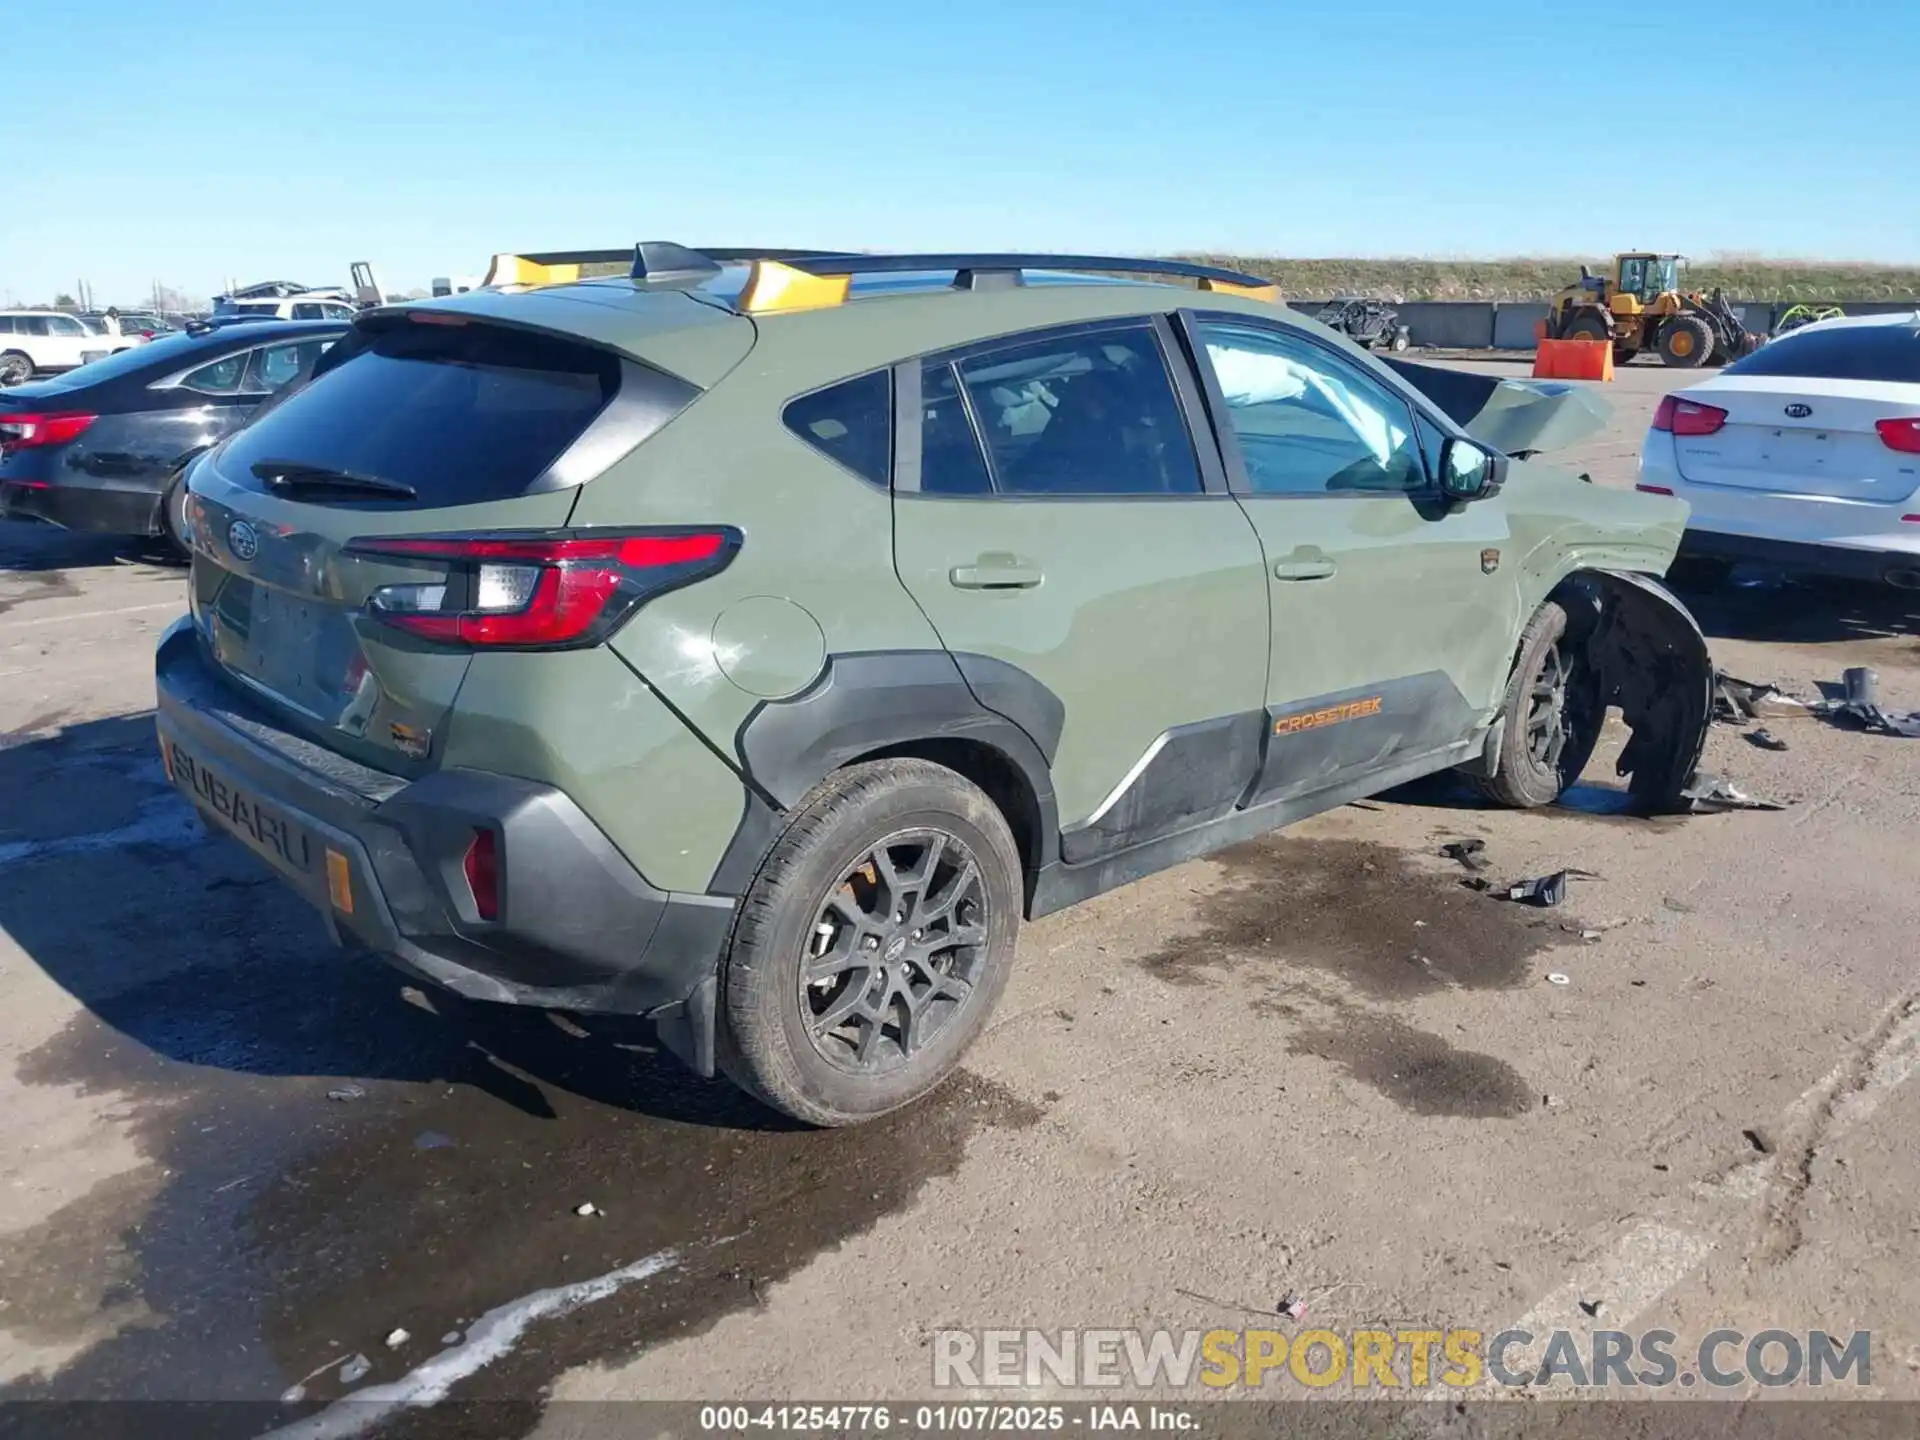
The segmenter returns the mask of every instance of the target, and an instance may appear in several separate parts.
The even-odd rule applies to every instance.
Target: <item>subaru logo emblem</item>
[[[1797,402],[1786,405],[1784,414],[1793,418],[1804,418],[1810,416],[1812,412],[1811,407],[1804,403]]]
[[[258,536],[254,528],[247,521],[241,520],[233,523],[229,528],[227,534],[228,547],[235,558],[243,562],[251,562],[258,555]]]

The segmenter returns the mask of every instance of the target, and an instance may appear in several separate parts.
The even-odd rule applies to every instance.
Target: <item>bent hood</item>
[[[1386,358],[1388,364],[1475,439],[1509,456],[1521,456],[1564,448],[1600,432],[1612,415],[1612,406],[1594,390],[1567,382],[1500,377]]]

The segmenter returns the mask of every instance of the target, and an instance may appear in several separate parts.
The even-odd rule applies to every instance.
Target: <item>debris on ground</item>
[[[1486,840],[1478,838],[1464,838],[1449,842],[1441,848],[1441,854],[1456,861],[1470,871],[1478,872],[1487,868],[1490,863],[1484,854]]]
[[[386,1335],[385,1343],[389,1349],[396,1349],[405,1344],[411,1339],[410,1332],[403,1328],[396,1327]]]
[[[1815,713],[1815,706],[1789,694],[1770,682],[1751,682],[1718,672],[1715,677],[1715,718],[1725,723],[1743,725],[1752,720],[1805,717]]]
[[[561,1012],[552,1010],[545,1012],[550,1022],[558,1029],[573,1038],[580,1039],[589,1038],[589,1032],[575,1020]]]
[[[574,1212],[577,1216],[590,1217],[603,1214],[590,1200],[575,1207]]]
[[[339,1381],[345,1385],[353,1385],[364,1379],[371,1369],[371,1362],[362,1354],[355,1354],[342,1365],[339,1372]]]
[[[453,1147],[456,1142],[450,1137],[440,1132],[429,1130],[420,1133],[416,1138],[414,1144],[417,1150],[429,1150]]]
[[[441,1339],[441,1344],[446,1347],[461,1343],[463,1337],[460,1331],[455,1330],[444,1333]]]
[[[1583,942],[1590,943],[1599,941],[1603,936],[1604,931],[1592,929],[1585,929],[1580,932],[1580,937]]]
[[[1581,1311],[1590,1318],[1597,1318],[1604,1307],[1604,1302],[1597,1300],[1590,1301],[1580,1300],[1578,1304]]]
[[[1302,1319],[1308,1311],[1305,1299],[1289,1291],[1281,1299],[1276,1308],[1277,1313],[1286,1318],[1296,1322]]]
[[[330,1089],[327,1093],[327,1100],[338,1102],[349,1102],[364,1099],[367,1093],[364,1087],[354,1084],[348,1084]]]
[[[1869,731],[1909,738],[1920,738],[1920,712],[1891,716],[1880,707],[1878,673],[1867,667],[1852,667],[1843,672],[1841,700],[1824,703],[1828,717],[1843,717]]]
[[[1775,736],[1763,726],[1747,733],[1746,738],[1749,743],[1759,748],[1770,751],[1781,752],[1789,749],[1788,743]]]
[[[1474,875],[1461,880],[1460,884],[1467,889],[1483,893],[1492,889],[1492,882],[1483,876]]]
[[[1561,870],[1547,876],[1517,881],[1507,887],[1506,898],[1510,901],[1544,907],[1556,906],[1565,901],[1569,871]]]
[[[1753,796],[1742,790],[1726,777],[1698,773],[1680,793],[1680,798],[1687,802],[1689,813],[1708,814],[1737,810],[1755,810],[1778,811],[1786,808],[1783,804]]]
[[[1563,987],[1571,984],[1570,976],[1562,972],[1549,972],[1545,977],[1550,984]]]

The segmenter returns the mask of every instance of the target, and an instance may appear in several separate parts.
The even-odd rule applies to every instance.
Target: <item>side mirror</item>
[[[1500,491],[1504,483],[1508,464],[1507,457],[1483,448],[1468,440],[1453,438],[1445,442],[1440,457],[1440,489],[1448,500],[1462,503],[1489,498]]]

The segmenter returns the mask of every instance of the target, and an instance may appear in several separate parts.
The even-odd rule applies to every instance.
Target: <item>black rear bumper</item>
[[[410,973],[472,999],[564,1009],[644,1015],[661,1022],[662,1040],[703,1074],[711,1074],[714,976],[735,907],[733,898],[660,891],[648,883],[567,795],[551,787],[491,773],[449,768],[411,782],[359,765],[278,726],[267,711],[236,692],[207,659],[189,620],[181,619],[163,637],[156,658],[157,728],[169,777],[211,824],[244,843],[321,912],[338,939],[362,943]],[[481,828],[495,836],[500,894],[497,920],[480,919],[462,866],[467,850]]]
[[[71,530],[152,538],[163,533],[161,510],[163,484],[65,476],[50,482],[21,482],[0,476],[0,518],[38,520]]]

